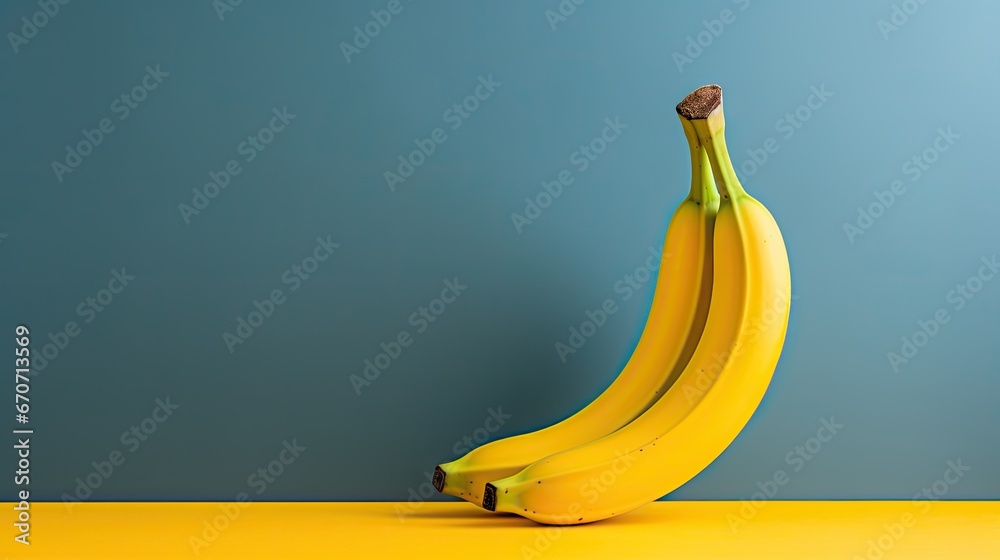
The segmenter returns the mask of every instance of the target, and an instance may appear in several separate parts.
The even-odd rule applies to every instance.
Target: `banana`
[[[676,109],[686,130],[693,128],[706,148],[722,200],[715,224],[714,241],[714,283],[707,322],[700,342],[680,377],[658,401],[631,423],[606,437],[535,462],[517,474],[491,482],[486,489],[483,506],[490,510],[515,513],[541,523],[560,525],[586,523],[619,515],[658,499],[690,480],[717,458],[738,435],[762,399],[778,361],[787,328],[791,289],[790,272],[785,246],[777,224],[764,206],[745,192],[737,178],[725,145],[721,87],[705,86],[689,94]]]
[[[712,286],[712,239],[715,218],[720,200],[707,154],[693,127],[686,127],[686,133],[691,155],[692,177],[689,195],[676,210],[667,230],[651,308],[638,343],[626,364],[612,384],[590,404],[570,417],[544,429],[492,442],[477,448],[457,460],[436,466],[432,484],[441,492],[460,497],[480,506],[486,483],[518,472],[534,461],[607,435],[636,418],[661,396],[678,377],[694,351],[707,319]]]

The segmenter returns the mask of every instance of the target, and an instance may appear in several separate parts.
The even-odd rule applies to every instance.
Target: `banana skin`
[[[617,516],[653,501],[683,485],[714,461],[738,435],[761,402],[778,361],[787,329],[791,289],[790,269],[784,242],[775,220],[763,205],[746,192],[736,177],[725,143],[721,88],[709,85],[694,91],[677,108],[686,133],[692,129],[705,147],[722,200],[715,223],[714,242],[714,280],[706,327],[690,360],[676,382],[655,404],[626,426],[607,436],[534,462],[519,473],[488,483],[482,505],[489,510],[514,513],[541,523],[563,525],[585,523]]]

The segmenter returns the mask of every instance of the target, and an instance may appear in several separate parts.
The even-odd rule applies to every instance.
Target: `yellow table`
[[[30,546],[14,543],[10,524],[0,554],[10,559],[241,558],[295,559],[302,558],[367,558],[558,559],[598,558],[612,560],[631,558],[699,559],[911,559],[935,558],[959,560],[1000,559],[1000,502],[773,502],[658,502],[614,519],[587,525],[560,528],[541,526],[515,516],[495,515],[466,503],[82,503],[69,509],[61,503],[31,503]],[[2,506],[10,515],[13,503]]]

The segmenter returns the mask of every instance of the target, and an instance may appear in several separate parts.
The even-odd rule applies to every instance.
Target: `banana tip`
[[[440,466],[436,466],[432,479],[432,483],[435,488],[439,493],[443,492],[445,482],[445,478],[446,474]]]
[[[689,94],[676,106],[677,113],[686,119],[690,120],[707,119],[711,113],[717,109],[722,103],[722,88],[718,85],[713,84],[700,87]]]
[[[495,511],[497,490],[493,484],[487,483],[486,485],[482,504],[483,508],[489,511]]]

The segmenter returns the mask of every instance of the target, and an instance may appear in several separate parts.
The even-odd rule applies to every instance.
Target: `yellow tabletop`
[[[542,526],[515,516],[493,514],[466,503],[83,503],[69,508],[61,503],[39,503],[30,505],[30,546],[15,543],[10,524],[0,555],[10,559],[243,558],[355,558],[570,559],[597,558],[613,560],[631,558],[696,559],[912,559],[935,558],[961,560],[1000,559],[1000,502],[658,502],[617,518],[586,525],[563,527]],[[13,503],[3,507],[12,513]]]

